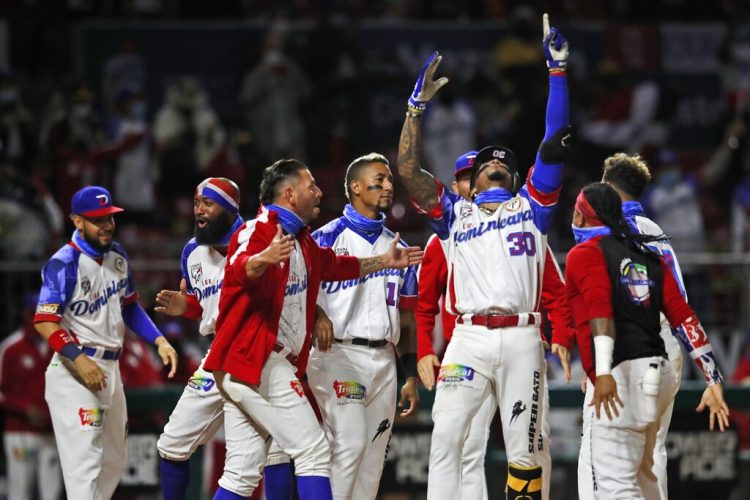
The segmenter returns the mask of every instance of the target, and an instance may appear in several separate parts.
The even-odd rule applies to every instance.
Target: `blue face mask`
[[[609,227],[605,226],[586,227],[586,228],[574,226],[572,223],[571,226],[576,244],[580,244],[596,236],[603,235],[608,235],[612,233]]]

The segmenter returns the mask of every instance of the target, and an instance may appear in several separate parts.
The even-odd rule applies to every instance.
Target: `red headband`
[[[575,206],[575,210],[579,211],[583,215],[584,221],[596,226],[604,226],[605,224],[600,220],[595,211],[589,203],[585,197],[583,191],[581,191],[578,196],[576,200]]]

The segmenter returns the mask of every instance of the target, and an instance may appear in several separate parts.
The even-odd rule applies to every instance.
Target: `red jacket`
[[[432,343],[432,335],[436,316],[441,310],[442,314],[443,331],[446,341],[450,341],[456,318],[446,311],[443,297],[447,281],[447,264],[444,252],[438,237],[434,234],[428,242],[419,272],[419,290],[417,307],[415,311],[417,326],[417,356],[420,360],[423,356],[435,354]],[[571,349],[575,333],[569,304],[565,292],[565,283],[552,253],[548,246],[542,284],[542,304],[547,313],[552,324],[552,341]]]
[[[45,380],[45,371],[54,353],[30,325],[13,333],[0,344],[0,407],[5,413],[5,431],[41,433],[52,432],[51,420],[44,396]],[[42,413],[47,424],[44,429],[37,428],[29,422],[26,411],[34,406]]]
[[[576,246],[568,253],[566,261],[566,289],[576,327],[576,337],[583,367],[591,381],[596,381],[591,331],[589,321],[595,318],[613,318],[611,284],[604,255],[599,246],[602,236],[596,236]],[[676,327],[695,314],[682,295],[673,274],[662,260],[663,273],[662,310],[672,327]]]
[[[259,384],[262,369],[271,352],[276,339],[289,272],[289,260],[274,266],[268,266],[261,277],[254,279],[247,278],[245,266],[248,259],[268,247],[276,233],[278,218],[275,212],[262,207],[257,218],[247,222],[233,236],[228,248],[224,279],[221,291],[215,338],[203,368],[209,371],[218,370],[227,372],[248,384]],[[305,371],[315,315],[315,307],[321,280],[336,281],[360,277],[359,259],[349,256],[336,256],[332,249],[319,247],[305,227],[301,230],[296,238],[300,245],[307,267],[307,334],[304,345],[298,357],[297,369],[300,377]]]

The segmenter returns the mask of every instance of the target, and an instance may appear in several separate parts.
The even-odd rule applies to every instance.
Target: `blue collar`
[[[83,237],[81,237],[77,229],[74,229],[74,232],[72,236],[72,240],[75,245],[84,253],[93,258],[98,259],[103,258],[104,253],[100,252],[93,247],[88,243],[87,243]]]
[[[237,230],[241,228],[244,223],[244,221],[240,215],[237,215],[235,220],[231,227],[228,231],[219,241],[212,245],[218,247],[227,247],[233,235]]]
[[[375,242],[382,232],[385,220],[385,215],[381,213],[379,219],[375,220],[367,218],[355,210],[351,204],[347,204],[344,209],[344,217],[348,225],[359,234],[371,243]]]
[[[625,217],[631,218],[637,216],[641,216],[645,214],[644,210],[641,204],[637,201],[624,201],[622,204],[622,210]]]
[[[577,227],[571,224],[571,225],[576,243],[579,244],[583,243],[594,237],[602,235],[611,235],[611,229],[606,226],[601,226],[589,227],[585,228]]]
[[[274,204],[266,205],[266,207],[270,210],[274,211],[278,216],[282,228],[288,233],[296,237],[298,234],[306,225],[299,216],[287,209]]]
[[[642,205],[636,201],[624,201],[622,204],[622,209],[624,217],[626,221],[630,227],[636,234],[640,234],[635,218],[637,216],[641,216],[645,215]]]
[[[513,194],[509,191],[503,188],[492,188],[475,195],[473,202],[478,206],[485,203],[501,203],[513,198]]]

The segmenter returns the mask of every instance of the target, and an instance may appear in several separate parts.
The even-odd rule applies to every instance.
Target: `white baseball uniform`
[[[661,313],[660,318],[661,324],[660,335],[664,342],[669,361],[676,378],[676,382],[672,388],[671,401],[661,417],[653,453],[654,464],[652,470],[657,479],[657,485],[642,476],[638,476],[643,496],[648,500],[668,500],[667,485],[667,463],[666,440],[673,411],[674,399],[679,389],[683,363],[683,356],[679,341],[675,337],[665,315]],[[622,203],[624,214],[631,227],[641,234],[657,236],[665,233],[655,222],[646,217],[640,203],[632,201]],[[669,241],[653,241],[647,246],[663,257],[671,271],[683,295],[687,298],[679,263],[676,255]],[[578,471],[579,481],[586,480],[590,475],[590,467],[591,459],[589,446],[581,446]],[[590,426],[590,413],[584,405],[583,420],[583,432],[584,440]]]
[[[374,499],[377,493],[396,410],[397,377],[394,345],[398,343],[400,334],[399,308],[413,309],[417,293],[416,268],[405,269],[385,269],[357,279],[322,283],[317,302],[332,322],[335,341],[327,353],[313,347],[308,367],[308,380],[322,413],[325,427],[332,449],[332,466],[331,483],[334,499]],[[364,258],[385,253],[395,234],[383,226],[369,232],[357,226],[345,215],[316,230],[313,235],[319,245],[332,248],[336,253]]]
[[[226,443],[226,454],[223,474],[219,481],[220,486],[241,496],[250,496],[257,485],[259,478],[257,472],[265,463],[261,457],[246,452],[251,443],[250,422],[234,404],[226,404],[216,385],[213,375],[203,369],[204,356],[200,366],[192,376],[171,415],[157,444],[160,455],[168,460],[179,461],[188,460],[198,447],[210,441],[223,424]],[[226,258],[210,245],[199,245],[193,237],[184,248],[181,261],[182,277],[187,281],[187,290],[200,304],[202,311],[199,328],[201,335],[214,335]]]
[[[71,243],[66,245],[50,258],[42,272],[42,286],[34,322],[46,321],[59,322],[60,326],[74,336],[90,357],[95,360],[106,376],[106,388],[93,393],[77,380],[65,365],[70,361],[59,354],[54,354],[46,372],[45,398],[50,410],[68,498],[83,499],[110,499],[127,464],[126,445],[127,413],[118,360],[124,336],[123,307],[137,300],[137,295],[130,273],[127,256],[119,244],[113,243],[111,250],[100,259],[93,258]]]
[[[459,498],[461,485],[461,459],[465,436],[472,420],[492,391],[499,404],[508,463],[517,470],[531,470],[541,465],[536,451],[542,444],[540,431],[543,419],[543,396],[545,388],[543,349],[539,329],[542,280],[547,244],[547,232],[557,198],[557,191],[549,195],[535,190],[532,174],[516,196],[503,189],[502,204],[491,213],[439,186],[440,201],[428,220],[440,238],[447,241],[448,282],[445,308],[459,319],[441,364],[433,413],[434,425],[428,482],[428,499]],[[540,479],[513,484],[518,491],[540,491]],[[501,325],[483,325],[498,320]],[[509,484],[516,478],[509,476]]]

